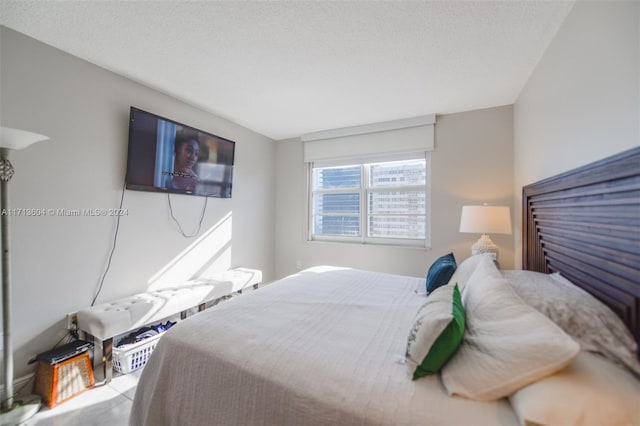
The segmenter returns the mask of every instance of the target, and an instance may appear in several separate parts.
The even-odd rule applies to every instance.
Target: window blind
[[[403,153],[428,152],[434,150],[434,134],[435,114],[408,119],[332,130],[303,135],[301,139],[304,144],[304,161],[308,163],[339,159],[344,160],[352,159],[357,160],[370,157],[383,157],[387,155],[396,155]]]

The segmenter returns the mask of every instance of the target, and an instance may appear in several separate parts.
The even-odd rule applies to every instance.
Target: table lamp
[[[4,399],[2,400],[0,422],[2,426],[20,424],[35,414],[40,409],[40,398],[31,396],[19,402],[14,401],[14,396],[13,382],[14,378],[13,363],[13,348],[11,340],[11,280],[9,248],[10,244],[9,231],[9,201],[8,192],[9,182],[14,173],[14,169],[9,160],[9,154],[11,150],[23,149],[34,143],[47,140],[46,136],[22,130],[4,127],[0,127],[0,204],[1,220],[2,280],[3,335],[4,385]]]
[[[490,238],[488,234],[512,234],[511,225],[510,210],[508,206],[490,206],[485,204],[481,205],[463,206],[462,211],[459,231],[465,233],[475,233],[482,234],[480,238],[472,245],[471,249],[472,255],[484,253],[493,253],[496,259],[498,258],[498,248]]]

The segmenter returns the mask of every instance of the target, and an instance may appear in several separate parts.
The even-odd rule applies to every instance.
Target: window
[[[427,245],[428,229],[427,223],[428,211],[427,190],[428,186],[427,159],[424,155],[420,158],[396,161],[343,165],[333,165],[324,163],[311,165],[310,212],[310,240],[332,240],[368,243],[410,245]]]

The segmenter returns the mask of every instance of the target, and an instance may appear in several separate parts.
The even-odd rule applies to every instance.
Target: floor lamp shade
[[[9,223],[9,215],[3,214],[0,221],[1,227],[2,273],[3,342],[4,378],[4,386],[5,394],[2,400],[0,421],[0,425],[15,425],[23,422],[37,412],[40,406],[39,400],[30,399],[19,404],[14,403],[13,380],[14,376],[13,357],[13,348],[11,336],[11,275]],[[9,198],[8,193],[10,180],[15,172],[9,160],[10,151],[25,148],[34,143],[47,140],[46,136],[18,129],[0,127],[0,208],[4,211],[9,210]]]
[[[0,127],[0,148],[14,149],[15,150],[23,149],[34,143],[47,140],[50,139],[43,135],[23,130],[5,127]]]
[[[488,253],[493,253],[497,259],[498,253],[498,248],[491,240],[488,235],[489,233],[496,234],[511,234],[511,224],[510,207],[504,206],[474,205],[476,206],[463,206],[460,223],[460,232],[483,234],[480,238],[472,247],[472,254]]]

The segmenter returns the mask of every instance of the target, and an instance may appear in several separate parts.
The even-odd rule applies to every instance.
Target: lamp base
[[[2,411],[0,418],[0,426],[14,426],[19,425],[35,415],[41,409],[41,400],[39,396],[35,395],[28,395],[20,398],[20,401],[15,401],[13,408],[7,411]]]
[[[487,253],[492,253],[494,257],[494,261],[498,259],[498,248],[493,242],[487,234],[483,234],[472,246],[471,249],[472,255]]]

